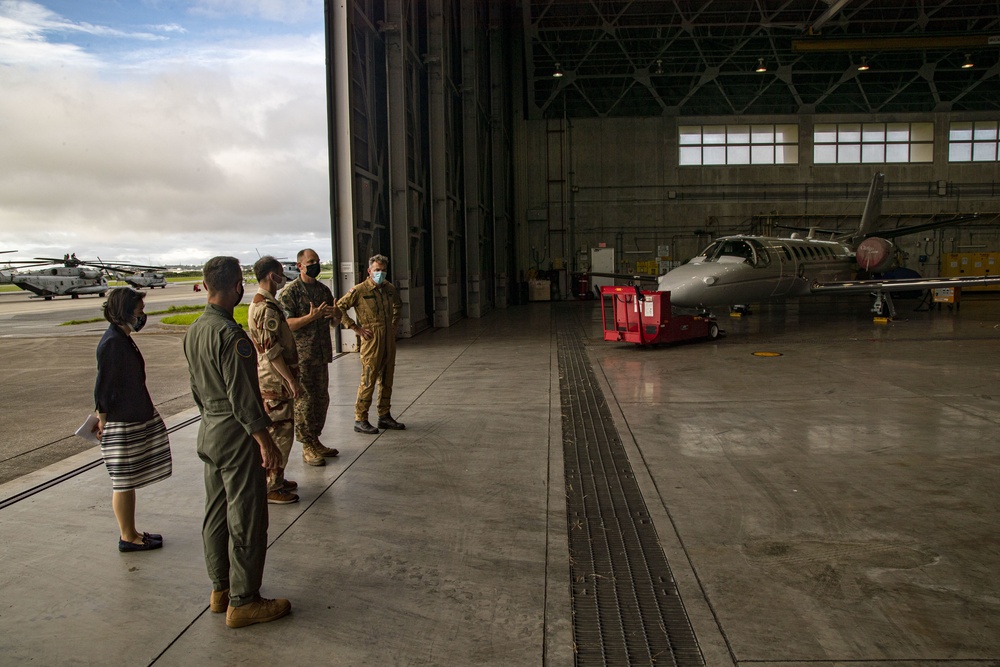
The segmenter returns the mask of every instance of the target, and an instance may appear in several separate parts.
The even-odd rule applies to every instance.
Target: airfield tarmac
[[[196,427],[172,433],[173,477],[143,490],[142,517],[170,541],[154,554],[118,554],[106,472],[97,466],[6,507],[0,525],[0,582],[6,597],[0,620],[0,656],[42,663],[190,664],[193,655],[232,665],[279,653],[285,661],[331,664],[570,665],[584,648],[594,651],[594,626],[580,621],[596,596],[606,617],[635,633],[627,581],[641,582],[642,558],[577,577],[571,572],[567,541],[586,527],[593,544],[611,543],[629,524],[654,526],[657,548],[641,549],[643,557],[662,551],[671,571],[655,581],[673,581],[695,636],[700,655],[679,665],[781,667],[996,666],[1000,661],[997,449],[1000,298],[983,296],[964,298],[961,311],[913,311],[914,302],[898,301],[899,315],[890,325],[873,324],[865,299],[804,299],[721,322],[728,335],[720,340],[649,349],[602,341],[600,312],[593,303],[535,303],[494,312],[400,342],[392,411],[408,428],[367,437],[350,430],[358,360],[349,356],[331,364],[330,438],[343,452],[322,469],[288,462],[303,501],[272,508],[264,593],[293,599],[291,618],[253,631],[231,631],[207,609],[208,587],[201,560],[202,476],[195,450]],[[32,420],[48,422],[48,440],[75,427],[89,407],[93,351],[102,327],[80,324],[79,332],[0,337],[3,362],[19,369],[3,387],[3,440]],[[161,406],[183,398],[185,374],[177,334],[144,330],[136,339],[152,369],[150,390]],[[642,502],[581,520],[569,499],[597,461],[605,468],[588,475],[612,489],[634,479]],[[68,471],[97,456],[91,450],[34,474],[35,479]],[[9,386],[38,399],[43,411],[10,410]],[[598,433],[620,441],[582,453],[577,444]],[[53,408],[75,399],[82,410],[58,423]],[[35,482],[26,478],[7,483],[0,496],[12,496]],[[184,410],[167,422],[181,422],[197,410]],[[602,486],[589,498],[605,507]],[[577,404],[574,386],[592,394]],[[590,380],[571,383],[582,367]],[[566,352],[580,347],[584,363]]]
[[[107,327],[106,321],[64,326],[64,322],[102,317],[101,309],[104,299],[96,296],[83,296],[77,299],[62,297],[47,301],[30,297],[28,292],[0,292],[0,365],[5,371],[0,390],[0,484],[91,448],[91,444],[72,434],[93,409],[93,386],[96,373],[96,346]],[[153,316],[136,338],[145,360],[150,394],[161,415],[166,418],[193,406],[181,343],[184,329],[160,325],[161,316]],[[146,311],[164,310],[170,307],[205,303],[205,292],[193,292],[192,283],[173,283],[162,289],[146,290]]]

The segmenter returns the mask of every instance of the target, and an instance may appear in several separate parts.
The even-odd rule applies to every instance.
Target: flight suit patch
[[[244,338],[240,338],[236,344],[236,351],[242,358],[250,358],[254,353],[254,348],[248,339]]]
[[[273,332],[277,331],[279,327],[279,321],[275,318],[267,318],[265,321],[265,326],[267,330]]]

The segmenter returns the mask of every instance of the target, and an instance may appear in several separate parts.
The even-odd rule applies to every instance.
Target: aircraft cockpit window
[[[752,266],[767,266],[770,262],[770,256],[764,246],[752,239],[726,239],[717,242],[708,248],[704,254],[711,261],[716,261],[724,257],[729,257],[742,259]]]
[[[762,244],[755,240],[749,240],[745,242],[753,252],[753,256],[750,260],[751,264],[756,267],[762,267],[770,265],[770,255],[767,250]]]
[[[701,252],[699,256],[703,256],[710,260],[714,258],[717,250],[717,246],[719,246],[719,242],[713,242],[702,252]]]

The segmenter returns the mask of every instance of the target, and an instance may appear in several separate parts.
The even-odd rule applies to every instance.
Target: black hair
[[[279,261],[269,255],[264,255],[253,266],[253,271],[258,283],[267,278],[268,274],[274,272],[283,275],[283,268]]]
[[[144,300],[145,294],[130,287],[119,287],[111,290],[106,301],[102,306],[104,318],[112,324],[124,326],[132,321],[134,312],[137,305]]]
[[[207,261],[203,268],[203,280],[210,293],[217,293],[229,288],[242,278],[242,271],[238,258],[227,256],[217,256]]]

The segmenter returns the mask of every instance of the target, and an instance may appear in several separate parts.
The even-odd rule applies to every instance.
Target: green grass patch
[[[161,323],[168,324],[186,326],[190,325],[199,318],[202,312],[190,312],[177,315],[173,315],[162,318]],[[244,328],[248,328],[248,305],[241,304],[236,307],[234,311],[234,320]],[[202,309],[202,307],[196,307]]]
[[[195,312],[199,313],[204,310],[205,305],[187,305],[183,306],[171,306],[165,310],[151,311],[146,313],[147,316]],[[104,321],[104,316],[81,320],[73,320],[61,323],[59,326],[94,323]]]

